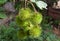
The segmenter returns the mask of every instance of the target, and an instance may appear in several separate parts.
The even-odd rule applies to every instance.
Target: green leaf
[[[6,0],[0,0],[0,4],[3,4],[8,1]]]
[[[1,12],[0,13],[0,18],[6,18],[7,17],[5,13]]]

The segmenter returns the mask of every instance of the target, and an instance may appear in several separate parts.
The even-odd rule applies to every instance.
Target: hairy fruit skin
[[[30,14],[31,15],[29,11],[26,9],[24,9],[22,8],[19,13],[19,15],[20,19],[24,20],[30,18]]]
[[[35,24],[40,24],[42,21],[42,15],[39,13],[34,13],[31,19],[31,21]]]
[[[24,29],[26,31],[32,28],[33,26],[33,25],[30,21],[24,20],[26,21],[22,21],[19,17],[18,15],[16,18],[16,22],[19,27]]]
[[[16,22],[19,27],[22,27],[30,25],[30,21],[26,20],[22,20],[18,17],[20,16],[16,16]]]
[[[29,31],[30,35],[30,37],[36,38],[40,36],[42,31],[41,27],[37,26],[34,27]]]
[[[33,28],[34,25],[30,22],[28,25],[23,27],[25,31],[27,31]]]

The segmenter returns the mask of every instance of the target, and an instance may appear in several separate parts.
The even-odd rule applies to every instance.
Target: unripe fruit
[[[29,31],[31,39],[32,38],[36,38],[40,36],[42,31],[41,27],[37,26],[34,27],[30,30]]]
[[[22,26],[28,26],[29,25],[29,21],[23,21],[22,24]]]
[[[24,20],[30,18],[30,14],[31,15],[29,11],[30,10],[24,9],[22,8],[19,12],[19,16],[21,20]]]
[[[33,28],[34,25],[30,22],[28,25],[23,27],[25,32],[26,31],[27,31]]]
[[[41,23],[42,19],[42,15],[40,13],[36,13],[32,12],[29,8],[25,8],[25,9],[22,8],[19,12],[19,13],[16,17],[16,22],[17,24],[20,28],[21,29],[23,30],[19,30],[17,33],[18,38],[20,39],[24,39],[28,37],[32,38],[36,38],[40,36],[42,31],[41,27],[38,25]]]
[[[20,39],[26,39],[27,37],[27,33],[22,30],[19,30],[17,33],[17,37]]]
[[[33,26],[33,24],[29,21],[28,20],[22,21],[19,17],[18,15],[16,18],[16,22],[19,27],[25,29],[23,30],[28,30],[32,28]]]
[[[30,22],[31,21],[26,20],[22,20],[18,17],[20,16],[16,16],[16,22],[18,26],[23,27],[24,26],[28,26]]]
[[[34,13],[31,19],[31,21],[35,24],[40,24],[42,21],[42,14],[38,13]]]

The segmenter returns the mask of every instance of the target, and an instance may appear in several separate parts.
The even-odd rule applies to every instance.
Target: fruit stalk
[[[32,2],[28,1],[28,4],[29,2],[32,6],[35,12],[36,13],[37,13],[37,9],[36,11],[34,4]]]
[[[24,0],[25,4],[25,9],[27,5],[27,0]]]

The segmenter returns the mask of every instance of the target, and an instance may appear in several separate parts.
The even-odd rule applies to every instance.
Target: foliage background
[[[17,34],[16,36],[18,29],[19,31],[19,27],[16,25],[15,21],[11,21],[9,24],[9,26],[1,25],[0,26],[0,41],[60,41],[60,39],[51,31],[53,30],[51,25],[53,22],[54,21],[48,21],[52,19],[51,16],[47,16],[47,10],[42,8],[46,8],[44,6],[44,3],[46,7],[46,4],[44,2],[42,6],[38,6],[40,0],[38,2],[38,4],[34,2],[35,6],[37,10],[37,11],[41,12],[43,16],[43,20],[41,24],[40,24],[42,27],[43,32],[42,33],[40,37],[36,39],[26,38],[28,39],[22,40],[18,39]],[[3,1],[5,0],[0,0],[0,18],[3,19],[7,17],[6,13],[2,5],[3,5],[5,4],[2,4],[7,2],[7,0]],[[15,7],[18,12],[20,6],[20,2],[19,2],[15,4]],[[59,22],[55,22],[53,23],[57,24]],[[30,5],[31,9],[33,8],[31,7]],[[10,17],[12,17],[11,15]],[[42,9],[44,10],[41,10]],[[9,15],[9,14],[8,13],[8,15]]]

